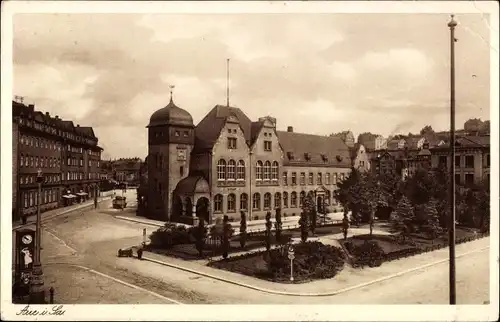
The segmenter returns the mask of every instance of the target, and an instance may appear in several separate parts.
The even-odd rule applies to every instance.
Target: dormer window
[[[338,155],[337,154],[336,158],[338,162],[341,162],[343,160],[342,156]]]
[[[294,160],[294,156],[293,152],[287,152],[287,156],[289,160]]]
[[[304,153],[304,157],[306,161],[310,161],[311,159],[311,154],[309,153]]]
[[[321,159],[322,157],[323,162],[328,162],[328,156],[327,158],[326,154],[321,154]]]

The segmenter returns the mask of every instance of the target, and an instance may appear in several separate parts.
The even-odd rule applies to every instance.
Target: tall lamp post
[[[457,23],[454,19],[454,15],[451,15],[451,20],[448,24],[450,31],[450,155],[451,159],[450,172],[450,187],[449,191],[450,195],[449,238],[449,299],[450,305],[456,305],[456,281],[455,276],[456,272],[455,265],[455,65],[455,53],[454,48],[456,40],[454,33]]]
[[[43,272],[41,262],[41,216],[40,212],[41,204],[42,184],[44,180],[43,174],[41,169],[38,169],[37,174],[36,180],[38,184],[37,211],[36,229],[35,240],[35,250],[33,268],[31,286],[31,299],[32,303],[37,304],[45,304],[45,292],[44,287]]]

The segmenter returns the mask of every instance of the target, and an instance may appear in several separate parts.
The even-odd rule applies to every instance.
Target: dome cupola
[[[170,125],[192,127],[194,127],[193,120],[192,116],[186,110],[182,109],[175,105],[171,96],[169,104],[167,106],[156,111],[151,115],[148,127],[153,127],[157,126]]]

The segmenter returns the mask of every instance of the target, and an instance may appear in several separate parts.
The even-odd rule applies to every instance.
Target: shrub
[[[178,225],[170,223],[166,223],[164,227],[161,227],[155,231],[150,235],[151,245],[153,247],[164,248],[168,248],[180,244],[191,244],[194,240],[194,227],[190,227],[189,229],[182,225]]]
[[[276,242],[279,243],[281,242],[282,222],[281,217],[281,210],[280,208],[276,208],[275,221],[275,230]]]
[[[298,280],[319,279],[332,278],[343,268],[344,262],[344,255],[341,249],[333,246],[323,244],[319,242],[306,242],[295,246],[295,259],[293,262],[294,279]],[[289,279],[290,273],[290,265],[291,261],[288,259],[287,252],[280,249],[275,249],[270,252],[267,260],[268,276],[274,279],[283,280]]]
[[[355,256],[358,264],[364,265],[375,266],[379,266],[384,258],[385,255],[383,250],[377,242],[373,241],[366,240],[360,245],[356,245],[351,241],[345,242],[344,245],[351,255]]]
[[[306,212],[302,212],[301,215],[299,222],[301,233],[301,238],[303,242],[306,242],[308,237],[308,231],[309,227],[308,222],[308,217]]]

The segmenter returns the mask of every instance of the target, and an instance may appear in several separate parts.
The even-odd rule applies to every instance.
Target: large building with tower
[[[146,216],[160,220],[196,224],[200,217],[209,223],[226,214],[233,220],[239,220],[241,211],[245,211],[250,220],[263,219],[269,210],[274,216],[274,209],[279,207],[287,215],[299,215],[304,198],[309,192],[313,192],[319,211],[323,210],[334,203],[333,192],[338,181],[347,176],[352,166],[351,151],[341,138],[297,133],[289,126],[286,131],[277,131],[276,118],[262,117],[255,121],[250,120],[240,108],[217,105],[195,126],[189,112],[178,107],[171,98],[169,105],[152,113],[148,127],[147,177],[146,188],[139,189],[139,209]]]

